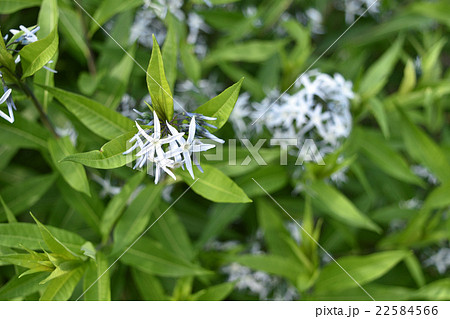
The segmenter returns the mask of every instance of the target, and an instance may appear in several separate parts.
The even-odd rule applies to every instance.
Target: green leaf
[[[96,100],[100,101],[104,105],[109,108],[115,110],[119,105],[121,100],[127,89],[127,88],[133,68],[135,64],[134,57],[136,49],[137,47],[133,46],[128,53],[124,54],[120,62],[111,69],[106,76],[103,77],[100,83],[100,88],[103,90],[96,95]]]
[[[446,183],[446,184],[441,185],[431,191],[426,198],[425,202],[423,206],[423,209],[431,209],[444,208],[448,206],[450,206],[450,183]]]
[[[7,80],[14,77],[13,72],[15,71],[16,67],[14,59],[11,54],[7,49],[5,43],[3,39],[3,36],[0,31],[0,37],[1,35],[2,39],[0,39],[0,65],[5,68],[4,69]]]
[[[168,24],[168,29],[167,33],[162,49],[162,57],[164,65],[165,72],[167,77],[167,81],[171,90],[173,91],[177,75],[177,66],[178,44],[178,39],[176,31],[175,18],[169,11],[166,20]]]
[[[239,95],[240,88],[244,79],[242,78],[241,80],[225,90],[217,96],[212,99],[204,104],[197,108],[195,112],[208,116],[217,118],[216,120],[210,121],[217,129],[210,129],[211,133],[221,128],[227,121],[234,107]]]
[[[412,12],[415,12],[423,16],[429,17],[442,23],[450,27],[450,18],[447,13],[450,9],[450,4],[446,1],[438,1],[436,2],[422,2],[412,3],[411,8]]]
[[[82,63],[86,63],[88,59],[89,54],[89,48],[87,44],[84,36],[84,32],[82,22],[82,18],[81,14],[85,14],[82,12],[78,12],[70,6],[62,6],[62,3],[60,3],[59,17],[60,29],[61,32],[70,49],[67,53],[70,53],[78,60]]]
[[[47,140],[49,136],[48,131],[44,129],[41,125],[30,121],[24,118],[19,114],[15,114],[15,121],[13,125],[4,121],[0,121],[0,143],[3,145],[9,145],[19,147],[34,149],[47,149]]]
[[[399,37],[392,45],[365,73],[365,74],[361,81],[359,88],[359,93],[364,100],[376,95],[384,87],[387,82],[390,75],[397,61],[401,51],[403,43],[403,38]]]
[[[143,300],[150,301],[165,301],[170,299],[165,295],[164,290],[160,282],[156,277],[145,272],[139,270],[133,267],[131,269],[133,280]]]
[[[2,205],[4,211],[8,222],[10,223],[14,223],[18,221],[17,220],[12,212],[9,208],[4,201],[2,196],[0,194],[0,201]]]
[[[209,287],[205,289],[199,291],[192,296],[192,300],[199,301],[221,301],[225,299],[233,290],[235,283],[233,282],[228,282]]]
[[[360,139],[359,143],[363,151],[377,166],[380,169],[389,175],[402,181],[415,184],[421,186],[425,185],[423,181],[411,171],[405,159],[388,145],[387,141],[383,139],[380,135],[373,131],[365,130],[357,130],[358,135]]]
[[[31,294],[38,292],[42,288],[39,284],[49,273],[37,273],[18,278],[19,277],[14,277],[1,287],[0,288],[0,300],[11,300],[17,298],[23,298]]]
[[[64,158],[63,161],[70,161],[82,164],[89,167],[104,169],[111,169],[121,167],[133,161],[134,157],[132,154],[126,155],[122,154],[132,145],[127,145],[128,141],[137,133],[133,131],[121,135],[108,142],[101,147],[101,149],[83,153],[72,154]]]
[[[416,299],[423,300],[438,301],[436,300],[448,301],[450,298],[450,280],[448,277],[443,279],[432,282],[427,285],[423,287],[415,293],[413,295]]]
[[[442,183],[450,182],[450,164],[446,156],[440,147],[425,133],[411,122],[409,118],[401,111],[402,119],[402,133],[406,148],[411,157],[431,170]]]
[[[159,46],[153,34],[153,47],[146,78],[148,90],[150,94],[153,107],[161,121],[165,122],[166,120],[171,121],[173,117],[173,104],[174,102],[169,85],[166,78],[164,68],[163,61]]]
[[[185,182],[192,187],[193,191],[207,199],[216,202],[242,203],[251,202],[251,201],[239,186],[229,178],[217,169],[208,165],[202,165],[204,172],[203,174],[194,166],[194,174],[198,178],[194,181],[187,171],[178,170],[177,173],[182,176]]]
[[[316,181],[307,187],[311,192],[311,196],[321,202],[325,207],[327,212],[333,217],[351,226],[367,229],[379,233],[381,232],[381,228],[360,212],[352,202],[332,186],[322,181]]]
[[[193,248],[187,231],[183,224],[180,220],[176,212],[172,211],[175,209],[170,208],[170,213],[168,210],[170,206],[165,203],[161,203],[158,211],[162,213],[167,211],[152,227],[149,231],[149,235],[159,242],[161,245],[169,251],[187,260],[192,260],[194,256]],[[158,216],[155,216],[155,221]]]
[[[126,264],[134,267],[141,271],[151,274],[167,277],[171,277],[198,276],[210,274],[211,272],[191,263],[168,251],[162,247],[159,243],[144,237],[139,240],[121,259],[122,262]]]
[[[243,255],[226,258],[230,261],[236,262],[244,266],[271,274],[283,277],[293,282],[296,282],[298,277],[301,276],[304,269],[300,264],[294,262],[289,259],[280,256],[272,255],[261,254],[257,255]]]
[[[54,28],[57,28],[59,13],[57,0],[43,0],[41,7],[39,11],[38,22],[40,29],[37,34],[38,38],[41,38],[49,35]],[[50,86],[54,86],[54,73],[42,68],[35,73],[34,78],[34,82],[43,85]],[[34,87],[34,93],[36,97],[41,103],[44,111],[47,111],[49,103],[53,99],[49,92],[39,87]],[[49,66],[54,69],[57,62],[58,54],[58,50],[51,59],[54,62]]]
[[[40,0],[1,0],[0,3],[0,12],[3,14],[10,14],[23,9],[38,6],[40,5],[42,1]]]
[[[128,208],[125,211],[118,221],[113,233],[114,243],[114,251],[118,252],[130,245],[146,228],[153,212],[159,205],[162,188],[159,186],[150,184],[146,186],[132,202]]]
[[[335,262],[331,262],[322,270],[316,283],[315,288],[318,293],[322,293],[326,291],[334,291],[343,290],[357,285],[355,281],[362,285],[369,283],[384,275],[396,265],[411,253],[407,251],[399,250],[397,251],[390,251],[380,252],[364,256],[349,256],[340,258],[336,261],[342,266],[340,268]],[[349,274],[356,280],[354,281],[347,275]],[[342,268],[346,271],[345,273]]]
[[[33,43],[28,44],[20,51],[21,61],[22,66],[23,70],[22,79],[31,76],[44,66],[50,61],[57,51],[58,47],[58,36],[57,27],[54,27],[52,32],[46,37]]]
[[[201,76],[201,66],[200,62],[197,57],[193,51],[193,47],[186,43],[182,43],[180,47],[180,57],[183,64],[184,71],[189,79],[196,83],[200,80]]]
[[[252,40],[247,42],[234,45],[230,45],[223,47],[222,46],[213,50],[207,58],[205,62],[208,65],[223,61],[246,62],[260,63],[268,59],[280,50],[286,44],[285,40],[273,41]]]
[[[49,282],[42,295],[39,301],[64,301],[68,300],[71,296],[76,286],[80,280],[83,275],[85,270],[85,266],[80,266],[69,271],[65,274],[57,278],[53,279]]]
[[[50,249],[46,244],[41,235],[40,229],[37,225],[29,223],[22,223],[5,224],[0,224],[0,245],[6,247],[23,249],[23,247],[33,250]],[[85,243],[84,239],[78,235],[68,231],[50,226],[47,226],[47,229],[58,238],[63,245],[76,252],[80,251],[81,246]]]
[[[110,265],[107,259],[101,252],[97,252],[96,260],[90,260],[88,265],[86,271],[83,284],[83,290],[85,291],[84,298],[87,301],[111,301],[110,282],[110,274],[107,270]],[[98,279],[97,283],[95,281]]]
[[[279,166],[270,165],[266,166],[262,166],[257,170],[246,175],[236,179],[236,183],[242,188],[247,195],[253,198],[260,195],[266,195],[266,192],[270,194],[275,192],[281,189],[286,186],[289,180],[287,174],[285,167]],[[257,183],[254,183],[256,179]]]
[[[411,275],[418,287],[421,287],[425,285],[426,281],[425,276],[423,272],[421,264],[419,260],[415,255],[411,253],[404,260],[407,267]]]
[[[79,164],[71,162],[61,162],[61,160],[71,154],[77,152],[71,142],[69,137],[65,137],[57,139],[50,139],[48,142],[48,146],[53,162],[57,169],[68,184],[73,188],[78,191],[90,196],[90,191],[87,177],[83,166]]]
[[[78,192],[74,191],[66,182],[61,179],[57,181],[58,188],[63,198],[68,205],[72,208],[79,213],[89,226],[98,234],[100,234],[99,226],[100,222],[100,217],[103,212],[104,208],[102,201],[98,198],[96,193],[93,193],[90,197],[85,194]]]
[[[435,81],[439,79],[441,71],[440,68],[440,63],[441,53],[447,41],[445,38],[442,38],[433,45],[425,54],[422,59],[422,72],[421,83],[427,83],[425,82]]]
[[[118,0],[103,0],[95,12],[92,20],[91,27],[89,31],[90,38],[100,27],[102,25],[118,13],[133,9],[141,5],[145,2],[142,0],[130,0],[126,1]]]
[[[114,196],[108,204],[103,214],[100,225],[100,229],[104,241],[108,238],[109,234],[118,218],[119,218],[129,199],[131,195],[136,189],[143,180],[146,175],[142,171],[133,175],[124,186],[121,191],[118,195]]]
[[[45,37],[49,35],[58,23],[59,12],[58,11],[58,0],[43,0],[39,12],[38,20],[38,24],[40,28],[38,32],[38,37]]]
[[[42,224],[42,223],[38,221],[32,213],[30,213],[30,214],[37,224],[43,239],[45,243],[50,249],[52,253],[58,254],[67,258],[68,259],[76,259],[79,257],[74,253],[67,247],[49,231],[49,229]]]
[[[404,75],[398,91],[401,94],[405,94],[413,90],[416,84],[416,72],[413,60],[409,58],[406,63],[404,70]]]
[[[197,242],[195,246],[197,249],[201,249],[207,242],[213,239],[219,235],[230,224],[240,216],[244,212],[248,205],[242,204],[220,203],[212,206],[210,210],[210,215]]]
[[[134,125],[133,121],[95,101],[87,98],[81,95],[76,94],[60,89],[48,87],[43,87],[48,91],[65,106],[67,110],[80,120],[86,127],[99,136],[109,140],[132,130]]]
[[[369,99],[370,110],[378,123],[385,138],[389,138],[390,135],[388,122],[385,108],[383,104],[380,100],[375,97]]]
[[[264,240],[267,244],[269,250],[272,254],[289,258],[294,261],[294,256],[286,241],[291,237],[288,231],[284,226],[282,217],[286,214],[280,209],[275,209],[269,201],[260,198],[256,202],[256,206],[258,222],[264,234]]]
[[[83,255],[88,257],[95,261],[96,259],[97,252],[94,246],[91,242],[87,241],[82,245],[81,250],[83,253]]]
[[[1,193],[5,202],[15,216],[16,215],[29,209],[37,202],[38,202],[53,184],[55,180],[55,175],[40,175],[42,176],[31,177],[23,182],[2,189]],[[1,213],[0,217],[0,221],[5,220],[5,216]]]

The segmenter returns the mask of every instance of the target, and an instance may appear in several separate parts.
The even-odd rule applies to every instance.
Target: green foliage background
[[[346,30],[343,13],[330,1],[241,1],[211,0],[212,9],[197,0],[185,1],[182,10],[198,12],[210,26],[207,56],[200,60],[187,40],[186,24],[169,13],[164,22],[169,32],[159,54],[145,48],[127,40],[136,10],[144,1],[94,0],[79,1],[83,8],[103,26],[97,25],[73,0],[0,1],[2,35],[19,25],[40,25],[39,41],[23,49],[21,68],[16,70],[5,47],[0,48],[2,70],[11,69],[10,82],[18,109],[13,125],[0,120],[0,300],[95,300],[253,300],[259,297],[237,288],[221,271],[222,267],[234,262],[278,277],[295,288],[300,300],[369,300],[369,296],[334,262],[326,263],[319,243],[375,300],[450,300],[450,279],[423,263],[430,253],[448,245],[450,233],[450,139],[449,123],[450,91],[449,53],[450,1],[382,1],[379,17],[363,17],[330,48],[331,44]],[[124,144],[135,132],[133,121],[117,112],[123,93],[140,99],[150,91],[160,116],[170,118],[174,103],[146,76],[145,69],[171,94],[179,81],[188,79],[195,83],[215,73],[228,90],[210,103],[204,94],[194,96],[204,115],[219,114],[217,135],[225,139],[236,137],[231,125],[226,122],[239,92],[249,92],[256,101],[263,99],[268,89],[284,90],[326,51],[313,67],[327,73],[338,72],[353,83],[356,96],[352,103],[353,131],[343,147],[325,159],[326,165],[305,164],[306,191],[292,196],[294,183],[289,167],[278,166],[278,149],[263,149],[262,154],[269,166],[228,166],[226,160],[204,164],[205,173],[194,183],[185,172],[177,171],[178,179],[172,186],[172,203],[160,198],[168,182],[155,185],[150,177],[125,166]],[[312,35],[309,28],[293,18],[281,19],[283,12],[301,12],[311,6],[323,12],[326,34]],[[68,137],[55,138],[34,106],[29,87],[53,124],[63,126],[69,119],[79,134],[76,148]],[[91,179],[92,174],[111,177],[122,189],[116,196],[101,198],[101,187]],[[298,220],[306,232],[298,244],[283,225],[291,218]],[[348,181],[338,188],[326,182],[331,174],[346,165]],[[423,165],[438,179],[434,185],[412,173],[411,165]],[[206,248],[215,240],[240,242],[233,249],[221,251]],[[264,254],[251,254],[248,247],[260,229]],[[253,4],[258,11],[252,20],[242,14],[242,8]],[[52,58],[58,73],[54,76],[41,67]],[[238,147],[238,164],[249,154],[245,149]],[[101,30],[111,19],[115,23],[108,29],[114,41]],[[421,204],[407,208],[404,203],[414,198]],[[190,184],[193,188],[175,202]],[[420,69],[414,62],[418,56],[421,61]],[[154,223],[141,239],[141,232]],[[231,8],[220,5],[233,2]],[[281,27],[283,36],[274,31]],[[131,196],[139,186],[138,196]],[[132,248],[121,254],[137,239]],[[404,226],[393,229],[393,223]]]

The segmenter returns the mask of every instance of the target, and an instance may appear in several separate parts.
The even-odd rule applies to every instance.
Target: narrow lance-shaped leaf
[[[311,197],[315,198],[323,204],[327,212],[333,217],[347,224],[352,226],[371,230],[379,233],[382,229],[366,216],[361,213],[352,202],[336,189],[322,181],[315,181],[308,187],[311,192]]]
[[[182,176],[185,182],[192,187],[193,191],[209,200],[216,202],[242,203],[251,202],[251,201],[244,192],[237,184],[216,168],[208,165],[202,165],[204,172],[203,174],[194,166],[194,173],[197,179],[194,181],[188,172],[180,170],[177,173]]]
[[[142,181],[146,175],[142,172],[139,172],[129,179],[122,189],[120,193],[111,199],[106,208],[102,217],[100,228],[104,242],[107,238],[114,224],[120,216],[128,201],[131,195],[136,189]]]
[[[158,44],[154,35],[153,36],[153,47],[151,57],[148,68],[146,77],[148,89],[151,97],[153,107],[160,119],[170,121],[173,117],[173,105],[174,101],[170,89],[169,84],[166,78],[164,68],[163,61],[159,45]]]
[[[315,287],[317,292],[343,290],[357,285],[357,283],[363,285],[372,281],[382,276],[410,254],[410,251],[390,251],[380,252],[365,256],[355,256],[343,257],[337,260],[341,268],[334,262],[332,262],[323,269],[316,283]],[[353,278],[352,280],[348,274],[350,274]],[[346,270],[345,273],[342,268]]]
[[[170,252],[165,249],[157,242],[144,237],[143,237],[130,249],[127,252],[121,259],[122,262],[126,264],[134,267],[144,272],[165,277],[180,277],[202,275],[206,275],[211,274],[211,272],[187,261],[179,256]]]
[[[71,187],[78,191],[86,194],[90,196],[90,192],[89,185],[85,170],[82,165],[76,163],[70,162],[61,162],[62,159],[71,154],[75,153],[75,149],[71,142],[69,137],[65,137],[57,139],[50,139],[48,143],[49,147],[49,150],[55,166],[62,176]]]
[[[95,101],[80,95],[56,88],[48,87],[43,87],[48,91],[65,106],[67,110],[80,120],[86,127],[99,136],[109,140],[132,130],[134,125],[133,121]]]
[[[110,282],[110,274],[107,270],[110,265],[107,258],[101,252],[97,252],[96,256],[96,260],[90,260],[86,270],[84,281],[83,288],[85,292],[84,299],[92,301],[111,301]]]
[[[399,38],[367,71],[361,82],[359,89],[359,92],[363,99],[369,98],[377,94],[384,86],[387,82],[390,75],[398,59],[403,43],[403,38]]]
[[[173,15],[169,11],[167,16],[168,26],[168,31],[162,49],[162,57],[169,87],[173,90],[176,79],[177,73],[177,66],[178,44],[178,39],[176,30],[175,19]]]
[[[38,175],[40,176],[31,177],[23,182],[3,188],[1,193],[5,202],[14,215],[16,215],[30,209],[36,202],[38,202],[53,184],[55,180],[56,175]],[[2,212],[0,215],[0,222],[6,219]]]
[[[71,296],[76,286],[82,277],[86,267],[83,265],[69,271],[65,274],[59,277],[54,279],[49,282],[40,299],[42,301],[64,301],[68,300]]]
[[[57,51],[58,45],[58,36],[57,27],[55,26],[52,31],[48,36],[43,39],[27,45],[20,51],[21,60],[23,71],[22,78],[29,77],[35,73],[44,66],[50,61]]]
[[[209,101],[197,108],[196,112],[204,115],[217,118],[216,120],[210,122],[218,129],[210,129],[211,132],[221,128],[227,121],[234,107],[239,95],[240,88],[244,79],[242,78],[241,80],[230,87]]]
[[[57,27],[58,23],[59,13],[57,0],[43,0],[39,13],[38,22],[40,29],[37,34],[39,38],[43,37],[48,36],[53,29]],[[54,86],[54,73],[46,69],[42,68],[42,69],[37,71],[34,76],[34,82],[37,83],[48,86]],[[42,89],[43,88],[34,88],[34,92],[38,100],[40,100],[44,109],[47,110],[49,102],[50,102],[52,97],[49,92]],[[58,54],[58,50],[50,60],[54,62],[48,66],[54,70],[57,62]]]
[[[403,111],[401,111],[402,119],[402,133],[406,148],[411,157],[431,170],[441,182],[445,183],[450,182],[450,164],[445,154],[439,146],[423,131],[415,125],[410,120]]]
[[[0,196],[0,201],[2,205],[4,211],[7,219],[9,223],[13,223],[17,222],[17,220],[12,212],[6,204],[3,199],[1,195]]]
[[[38,226],[41,233],[42,237],[47,245],[53,253],[59,254],[69,259],[75,259],[79,257],[76,255],[52,234],[43,224],[38,221],[32,213],[30,213],[33,218]]]
[[[43,239],[38,225],[30,223],[17,223],[0,224],[0,246],[23,249],[23,246],[33,250],[46,249],[50,249]],[[82,245],[86,242],[83,238],[76,234],[63,229],[47,226],[46,228],[65,246],[72,250],[72,251],[79,252]]]
[[[159,204],[162,188],[157,185],[150,184],[145,187],[133,201],[120,218],[114,230],[114,251],[119,251],[130,245],[146,228],[152,214],[155,209]]]
[[[69,155],[62,160],[66,161],[70,161],[82,164],[86,166],[101,169],[111,169],[121,167],[133,161],[134,157],[132,154],[124,155],[123,153],[132,145],[127,145],[128,141],[137,133],[134,131],[119,136],[103,145],[100,150],[96,150],[88,152]]]
[[[383,138],[374,132],[366,130],[358,130],[360,137],[360,144],[364,153],[383,171],[387,174],[393,177],[408,183],[412,183],[421,186],[424,184],[422,180],[414,174],[413,174],[404,158],[398,153],[391,148]]]

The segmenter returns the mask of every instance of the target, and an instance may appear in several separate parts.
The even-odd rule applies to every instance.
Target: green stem
[[[59,137],[52,124],[46,113],[45,113],[43,108],[41,104],[34,94],[33,92],[27,84],[22,82],[19,82],[19,84],[22,89],[27,95],[29,97],[30,97],[34,105],[38,111],[42,122],[48,129],[56,139]]]

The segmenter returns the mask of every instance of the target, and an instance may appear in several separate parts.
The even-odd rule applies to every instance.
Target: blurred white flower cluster
[[[167,30],[162,20],[160,20],[155,12],[147,7],[145,6],[137,10],[134,22],[131,27],[129,38],[129,44],[133,43],[137,41],[141,45],[148,48],[151,48],[153,43],[152,38],[152,34],[154,34],[158,43],[162,43],[165,39]]]
[[[228,276],[228,282],[236,282],[235,288],[241,291],[245,291],[251,294],[258,296],[260,300],[276,300],[291,301],[299,298],[298,294],[295,288],[287,283],[286,281],[279,277],[273,276],[261,271],[255,271],[245,266],[243,266],[237,263],[232,263],[222,268],[221,271]]]
[[[435,254],[429,257],[424,263],[427,266],[432,266],[436,267],[436,268],[440,274],[445,274],[450,267],[450,248],[444,247],[439,249],[439,251]]]
[[[137,42],[143,46],[149,48],[153,46],[152,35],[154,34],[158,43],[163,43],[167,34],[166,26],[164,22],[169,11],[178,21],[186,21],[188,28],[187,43],[194,46],[194,51],[199,57],[203,58],[206,54],[207,49],[206,40],[203,34],[210,32],[210,28],[204,21],[202,17],[193,11],[188,14],[187,18],[181,9],[184,3],[184,0],[158,0],[154,1],[146,0],[143,6],[137,10],[135,18],[130,32],[129,43]]]
[[[266,129],[274,139],[297,139],[298,143],[297,147],[300,151],[301,144],[307,139],[312,139],[316,145],[321,157],[337,149],[345,138],[349,136],[352,126],[352,117],[350,111],[350,102],[354,95],[352,88],[352,82],[346,81],[340,73],[333,76],[313,70],[301,76],[295,85],[297,92],[292,94],[284,94],[279,98],[279,92],[273,91],[265,99],[258,103],[250,103],[248,95],[244,94],[240,96],[232,113],[230,119],[239,136],[255,134],[260,134]]]
[[[201,142],[200,138],[207,138],[222,144],[224,141],[216,137],[205,128],[205,126],[214,127],[205,120],[216,120],[214,118],[194,113],[177,113],[171,123],[161,123],[155,111],[153,111],[153,119],[144,125],[152,128],[145,129],[140,126],[137,121],[135,122],[139,132],[128,141],[133,144],[124,154],[129,154],[136,150],[136,161],[134,169],[142,169],[146,164],[149,174],[154,172],[155,178],[155,184],[159,182],[163,170],[174,179],[176,178],[171,169],[178,167],[186,168],[194,180],[194,176],[192,163],[194,163],[201,172],[203,172],[199,160],[199,153],[215,147],[215,144],[206,144]],[[148,119],[147,114],[139,113],[143,116]],[[183,137],[187,132],[188,135],[187,140]],[[146,118],[140,121],[147,122]]]
[[[345,20],[348,25],[354,22],[356,18],[360,16],[365,14],[366,12],[373,16],[379,13],[380,6],[381,0],[341,0],[338,4],[338,8],[345,11]]]
[[[227,275],[229,282],[236,282],[236,289],[258,296],[260,300],[283,300],[285,301],[298,300],[299,296],[297,289],[282,278],[274,275],[271,275],[263,271],[256,271],[238,263],[234,262],[221,268],[221,272]],[[253,255],[258,255],[267,253],[263,249],[264,233],[260,228],[253,239],[249,241],[246,252]],[[228,251],[238,249],[241,243],[237,241],[227,241],[223,242],[213,241],[204,246],[207,250]],[[295,222],[288,222],[284,225],[290,235],[297,244],[300,244],[301,238],[300,228]]]

